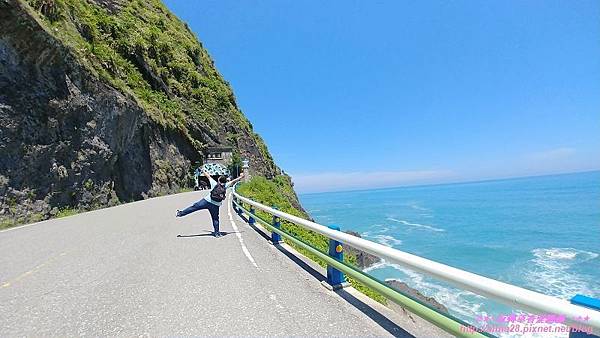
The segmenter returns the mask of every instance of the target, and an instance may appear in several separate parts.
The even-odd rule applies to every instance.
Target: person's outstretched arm
[[[228,181],[228,186],[232,186],[243,178],[244,174],[242,172],[239,177],[235,179],[230,181],[229,183]]]
[[[210,175],[206,170],[203,170],[203,175],[208,179],[209,183],[210,189],[213,189],[217,184],[217,183]]]

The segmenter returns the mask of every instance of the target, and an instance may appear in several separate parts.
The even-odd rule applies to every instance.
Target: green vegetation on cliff
[[[64,42],[90,71],[124,93],[132,95],[146,111],[151,119],[165,128],[181,132],[199,151],[203,147],[190,126],[200,123],[209,135],[220,135],[222,126],[221,115],[230,116],[237,127],[245,130],[251,135],[263,157],[272,164],[273,160],[261,138],[252,131],[252,125],[238,109],[232,89],[219,73],[208,53],[188,27],[174,15],[158,0],[92,0],[88,1],[74,0],[27,0],[28,4],[39,13],[51,33]],[[236,143],[239,136],[235,130],[228,130],[220,142]]]
[[[241,184],[237,187],[237,192],[241,195],[266,205],[273,206],[277,206],[279,210],[302,218],[309,219],[308,215],[304,211],[293,205],[297,199],[289,176],[279,175],[271,180],[259,176],[253,177],[249,182]],[[324,253],[328,253],[329,240],[324,236],[318,233],[311,231],[287,221],[281,220],[281,226],[283,230]],[[357,289],[374,299],[382,303],[386,303],[386,299],[380,294],[348,276],[345,278]],[[327,266],[326,262],[308,251],[290,242],[286,241],[287,244],[291,246],[323,267]],[[345,249],[344,261],[357,267],[357,256]],[[257,209],[257,216],[265,220],[270,220],[272,216]]]
[[[211,146],[232,146],[237,162],[246,158],[260,175],[273,177],[280,172],[263,141],[238,107],[231,87],[218,72],[211,57],[186,24],[181,21],[158,0],[1,0],[0,8],[0,118],[3,122],[0,128],[0,226],[7,227],[56,217],[60,210],[89,210],[181,191],[194,185],[190,174],[203,160],[203,153]]]

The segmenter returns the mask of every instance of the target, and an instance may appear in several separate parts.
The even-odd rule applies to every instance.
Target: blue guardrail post
[[[251,225],[253,225],[255,224],[255,220],[253,216],[254,214],[255,216],[255,211],[254,207],[250,207],[250,209],[249,210],[251,215],[249,215],[248,223]]]
[[[325,287],[331,290],[337,290],[346,287],[349,283],[345,282],[344,273],[340,271],[329,265],[327,267],[327,281],[322,283]],[[341,242],[331,239],[329,241],[329,256],[343,262],[343,247]],[[335,230],[340,231],[340,226],[329,226],[329,228]]]
[[[272,232],[271,235],[272,244],[279,244],[282,242],[281,237],[278,233],[274,232]],[[281,225],[279,217],[275,216],[273,216],[272,223],[273,227],[279,229],[281,228]],[[273,205],[272,208],[276,210],[278,210],[277,206]]]
[[[571,298],[570,302],[573,304],[589,308],[600,312],[600,299],[597,299],[578,294],[572,298]],[[580,328],[582,329],[578,331],[578,327],[573,326],[569,334],[569,338],[600,338],[599,336],[587,333],[586,330],[587,329],[585,324],[582,324]],[[582,319],[585,321],[585,318]]]
[[[236,198],[236,202],[238,203],[238,207],[236,209],[236,213],[240,216],[242,216],[243,211],[242,210],[240,207],[242,205],[242,201]]]

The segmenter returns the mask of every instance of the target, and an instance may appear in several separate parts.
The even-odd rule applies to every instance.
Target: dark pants
[[[208,209],[212,219],[214,231],[217,232],[219,231],[219,206],[213,204],[203,199],[185,209],[181,211],[180,216],[184,216],[193,212],[204,209]]]

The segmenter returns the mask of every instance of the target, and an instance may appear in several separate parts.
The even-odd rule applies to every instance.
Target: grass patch
[[[173,130],[185,136],[199,152],[204,145],[189,132],[199,120],[208,134],[216,134],[222,127],[220,116],[227,115],[233,124],[242,129],[252,138],[264,158],[274,167],[273,160],[261,138],[253,131],[252,126],[237,106],[234,94],[229,84],[216,69],[210,55],[185,23],[180,20],[159,0],[137,0],[123,1],[117,10],[110,10],[92,1],[70,0],[19,0],[29,6],[49,32],[64,43],[85,68],[98,78],[127,95],[134,97],[150,118],[165,129]]]
[[[2,220],[0,223],[0,230],[3,229],[5,229],[19,225],[15,220],[9,219],[7,220]]]
[[[68,208],[63,208],[59,210],[60,211],[56,214],[55,218],[61,218],[75,215],[81,212],[79,209],[67,207]]]

